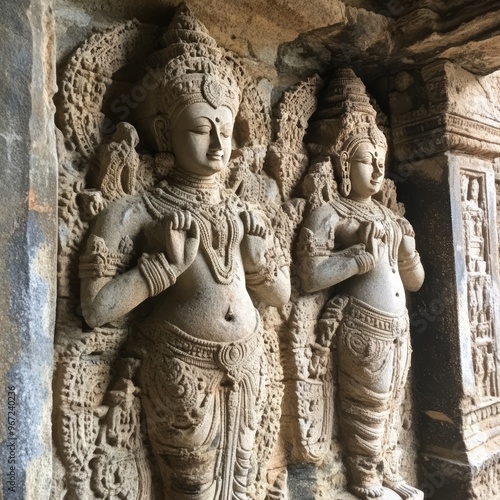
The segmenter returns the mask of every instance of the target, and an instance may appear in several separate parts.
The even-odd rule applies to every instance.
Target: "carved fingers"
[[[265,263],[265,255],[267,247],[266,237],[268,232],[266,223],[263,217],[259,214],[248,211],[243,211],[240,215],[243,225],[244,231],[244,235],[241,246],[242,259],[246,272],[257,272]]]
[[[384,231],[380,232],[379,230],[375,229],[372,234],[366,247],[367,251],[371,253],[377,263],[382,258],[385,253],[387,245],[386,243],[387,237]]]
[[[176,268],[178,274],[182,273],[194,260],[198,251],[200,240],[199,228],[198,224],[189,211],[178,211],[170,214],[163,220],[165,231],[165,238],[166,256],[171,265]]]
[[[174,230],[185,231],[190,230],[193,220],[192,215],[189,211],[179,211],[169,214],[164,220],[170,225],[170,229]]]
[[[260,215],[253,212],[248,211],[244,211],[239,215],[243,223],[245,235],[249,235],[258,236],[262,238],[266,238],[267,230],[266,224],[264,220]]]
[[[409,222],[405,218],[400,218],[397,222],[401,228],[403,235],[399,249],[399,259],[404,260],[412,257],[415,253],[416,249],[415,238],[415,234],[413,228]]]
[[[372,222],[366,222],[361,224],[357,234],[361,237],[361,242],[365,244],[366,251],[373,256],[375,263],[381,259],[385,253],[387,244],[386,243],[387,237],[385,229],[381,223],[377,221]]]

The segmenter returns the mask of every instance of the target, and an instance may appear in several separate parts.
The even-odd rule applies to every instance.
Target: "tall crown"
[[[377,145],[387,146],[385,136],[378,127],[376,121],[377,113],[371,104],[364,85],[351,68],[340,68],[334,74],[320,101],[319,110],[313,117],[309,127],[308,140],[317,145],[323,154],[338,154],[342,151],[352,152],[359,143],[368,141]]]
[[[175,122],[181,111],[190,104],[204,102],[215,108],[223,105],[229,107],[233,113],[233,118],[237,113],[241,96],[237,81],[231,67],[225,59],[222,51],[201,22],[194,18],[185,4],[180,4],[171,23],[161,39],[164,48],[152,54],[149,61],[154,68],[160,86],[157,93],[151,101],[149,115],[163,113],[168,117],[171,125]]]

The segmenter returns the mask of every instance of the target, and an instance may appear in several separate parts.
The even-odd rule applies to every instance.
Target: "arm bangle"
[[[159,253],[151,255],[144,253],[139,260],[138,265],[139,270],[142,276],[145,280],[147,284],[150,296],[156,296],[167,288],[176,283],[176,276],[163,253]]]
[[[412,258],[398,261],[398,264],[399,270],[403,272],[411,270],[417,267],[421,262],[419,254],[416,250]]]

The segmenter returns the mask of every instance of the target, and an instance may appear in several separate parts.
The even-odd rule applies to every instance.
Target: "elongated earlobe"
[[[169,129],[167,121],[163,116],[158,116],[154,118],[153,127],[155,140],[159,152],[166,152],[171,151],[171,146],[169,138]]]

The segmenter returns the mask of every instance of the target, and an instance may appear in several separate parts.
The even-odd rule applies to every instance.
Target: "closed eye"
[[[192,132],[196,134],[202,135],[209,134],[211,130],[211,127],[208,125],[200,125],[202,126],[195,127],[190,130]]]
[[[230,128],[225,128],[221,130],[221,135],[225,138],[231,138],[232,136],[232,129]]]

